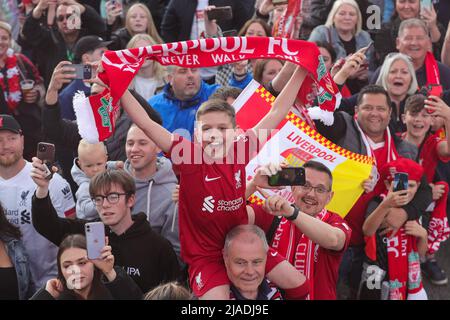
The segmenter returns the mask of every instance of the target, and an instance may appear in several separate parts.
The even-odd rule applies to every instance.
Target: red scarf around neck
[[[271,246],[281,254],[285,256],[287,260],[293,264],[295,268],[305,275],[309,281],[310,287],[310,291],[307,300],[314,300],[314,264],[317,259],[316,254],[316,250],[318,250],[318,246],[309,239],[306,235],[299,233],[297,228],[294,224],[283,218],[278,228],[272,241]],[[315,217],[323,222],[329,219],[330,214],[325,208]]]
[[[0,73],[0,86],[4,94],[5,100],[11,112],[15,110],[19,104],[21,100],[20,76],[17,64],[17,59],[14,53],[9,50],[5,61],[6,74]],[[6,75],[6,79],[4,78]]]
[[[427,83],[426,81],[426,86],[431,85],[440,85],[440,75],[437,62],[432,53],[428,51],[425,58],[426,77]]]

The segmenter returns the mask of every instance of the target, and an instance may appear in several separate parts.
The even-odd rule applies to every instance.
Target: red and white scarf
[[[388,268],[390,293],[388,298],[391,300],[426,300],[427,296],[422,284],[420,264],[420,260],[417,248],[417,239],[413,236],[406,235],[404,228],[402,226],[398,231],[394,237],[390,238],[391,234],[387,234]]]
[[[443,181],[435,182],[435,185],[444,185],[444,193],[441,198],[435,201],[435,207],[431,215],[429,224],[428,229],[428,249],[427,253],[431,255],[438,251],[441,243],[449,238],[450,234],[450,228],[448,223],[447,210],[447,202],[449,187],[447,183]]]
[[[308,295],[307,300],[314,300],[314,265],[317,260],[317,255],[319,247],[318,245],[314,243],[305,234],[299,234],[297,227],[294,224],[283,218],[278,228],[272,241],[271,246],[281,254],[285,256],[287,260],[293,264],[295,268],[305,275],[309,281],[310,287],[309,295]],[[330,216],[330,214],[325,208],[315,217],[322,221],[327,221]]]
[[[440,85],[440,75],[437,62],[433,54],[434,53],[432,53],[428,51],[425,58],[426,78],[426,82],[427,80],[426,86],[431,85]]]
[[[124,92],[146,59],[154,60],[163,65],[174,65],[191,68],[216,66],[248,59],[278,59],[291,61],[309,72],[300,89],[298,96],[299,100],[306,105],[311,105],[317,96],[319,102],[319,106],[322,113],[318,119],[331,126],[334,120],[333,115],[335,108],[339,106],[341,97],[338,88],[327,71],[323,62],[320,58],[320,53],[317,46],[311,42],[281,38],[265,37],[221,37],[186,41],[182,42],[159,44],[151,46],[118,51],[108,51],[103,55],[102,62],[104,70],[99,76],[110,89],[105,91],[101,94],[89,97],[89,99],[74,99],[74,106],[78,120],[80,135],[90,142],[102,141],[109,137],[114,129],[114,120],[112,116],[118,108],[117,103]]]
[[[276,37],[287,38],[293,38],[296,24],[296,20],[300,13],[301,7],[301,0],[289,0],[287,7],[284,14],[279,17],[274,23],[272,31],[272,35]]]
[[[8,50],[5,62],[6,72],[6,83],[2,72],[0,72],[0,86],[4,94],[5,100],[11,112],[15,110],[19,104],[21,100],[22,96],[20,86],[20,76],[19,69],[17,65],[17,58],[12,50]]]

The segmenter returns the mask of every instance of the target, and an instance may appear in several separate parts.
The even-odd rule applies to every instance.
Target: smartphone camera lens
[[[40,153],[41,152],[45,152],[46,150],[46,146],[44,145],[40,145],[39,148]]]

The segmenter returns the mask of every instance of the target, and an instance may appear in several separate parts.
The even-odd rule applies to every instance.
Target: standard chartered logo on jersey
[[[206,198],[205,196],[202,206],[202,211],[206,212],[213,213],[216,207],[216,211],[232,212],[237,210],[243,205],[244,201],[245,200],[241,197],[237,198],[233,200],[220,200],[216,202],[216,201],[213,196],[207,196]]]

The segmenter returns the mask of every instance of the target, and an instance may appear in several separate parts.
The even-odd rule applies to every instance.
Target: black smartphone
[[[75,75],[76,75],[75,79],[91,79],[92,77],[92,69],[91,65],[79,64],[73,64],[71,67],[75,68]]]
[[[233,16],[231,6],[223,6],[225,7],[220,7],[212,8],[211,10],[207,11],[207,15],[209,20],[214,20],[222,21],[231,20]]]
[[[51,179],[53,175],[52,166],[54,165],[55,157],[55,145],[50,143],[43,142],[39,142],[37,146],[37,158],[38,158],[43,161],[45,167],[46,179]]]
[[[366,53],[374,46],[374,42],[372,41],[371,41],[368,46],[364,47],[366,50],[363,52]],[[361,49],[363,49],[362,47]]]
[[[292,168],[284,168],[276,174],[268,177],[268,184],[271,186],[294,186],[305,185],[306,180],[305,179],[305,169],[302,167],[294,167],[296,168],[290,167]]]
[[[399,173],[395,173],[394,178],[394,182],[393,180],[394,185],[393,190],[394,192],[399,191],[407,190],[408,188],[408,174],[403,172],[397,172]]]

